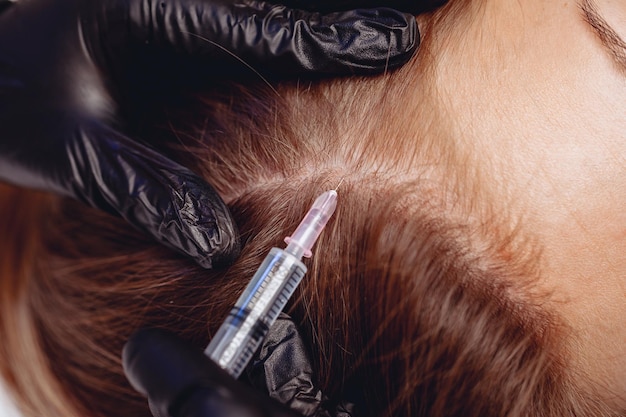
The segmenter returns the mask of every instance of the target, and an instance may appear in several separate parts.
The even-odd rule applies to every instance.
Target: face
[[[554,305],[572,329],[572,346],[577,357],[579,370],[588,374],[607,393],[611,390],[622,397],[617,403],[626,406],[626,209],[626,84],[625,51],[610,47],[587,21],[579,0],[487,0],[469,6],[471,10],[454,23],[451,36],[437,40],[432,47],[441,51],[435,59],[436,86],[434,98],[455,117],[450,122],[450,137],[458,138],[458,146],[465,148],[475,164],[480,165],[492,191],[492,198],[521,222],[525,234],[537,241],[542,251],[542,285],[553,293]],[[626,2],[621,0],[594,0],[593,4],[585,3],[585,8],[594,7],[619,36],[626,40]]]

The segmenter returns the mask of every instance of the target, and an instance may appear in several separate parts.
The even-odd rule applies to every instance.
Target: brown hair
[[[283,85],[276,91],[266,85],[230,86],[201,99],[200,117],[191,116],[187,107],[170,111],[168,128],[181,144],[168,152],[211,181],[226,199],[241,230],[244,245],[241,258],[225,271],[207,271],[149,240],[119,220],[73,201],[0,185],[1,281],[0,367],[27,415],[100,416],[149,415],[145,400],[132,390],[121,373],[120,352],[131,332],[146,325],[169,328],[196,345],[204,347],[271,246],[278,246],[295,226],[316,195],[342,181],[337,211],[315,248],[306,277],[288,307],[309,344],[320,387],[334,401],[351,391],[364,416],[548,416],[610,415],[601,404],[575,386],[569,371],[564,327],[535,283],[540,273],[539,252],[511,220],[491,207],[488,191],[481,186],[480,168],[469,166],[464,155],[439,129],[444,117],[429,99],[429,45],[446,10],[437,14],[424,34],[421,54],[405,69],[376,78]],[[415,99],[414,88],[422,92],[424,99]]]

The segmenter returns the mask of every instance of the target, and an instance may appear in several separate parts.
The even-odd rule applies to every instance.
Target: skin
[[[626,85],[626,71],[618,67],[595,33],[585,21],[577,1],[557,0],[487,0],[481,5],[471,4],[470,9],[453,28],[451,36],[441,41],[434,65],[436,77],[433,99],[455,116],[448,131],[475,164],[481,166],[494,204],[521,220],[524,234],[537,242],[542,251],[541,285],[553,294],[554,306],[572,329],[571,345],[577,371],[590,377],[590,385],[614,405],[626,409],[626,224]],[[597,0],[598,10],[622,37],[626,39],[626,1]],[[422,17],[420,24],[429,24],[428,17]]]

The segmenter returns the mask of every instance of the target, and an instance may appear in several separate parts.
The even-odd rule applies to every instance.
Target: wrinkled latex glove
[[[308,352],[296,325],[287,314],[281,313],[270,329],[259,349],[255,354],[246,370],[246,376],[254,387],[261,390],[279,402],[288,406],[305,416],[326,417],[356,417],[356,412],[352,403],[345,401],[338,404],[330,404],[321,391],[315,387],[313,373]]]
[[[255,417],[259,416],[284,417],[355,417],[350,407],[342,404],[329,407],[320,391],[314,387],[311,367],[303,342],[294,323],[284,313],[269,330],[268,335],[247,371],[254,385],[266,392],[255,390],[234,379],[199,350],[191,347],[171,333],[156,329],[146,329],[136,332],[125,346],[123,352],[124,370],[133,387],[148,398],[151,411],[155,417]]]
[[[355,10],[326,14],[299,11],[260,1],[194,0],[19,0],[0,14],[0,180],[70,196],[122,217],[160,242],[188,255],[207,268],[231,262],[239,253],[237,230],[223,201],[211,187],[189,170],[150,148],[149,140],[138,142],[128,127],[132,119],[128,114],[130,90],[143,79],[150,79],[152,90],[185,81],[187,73],[178,74],[179,61],[196,70],[206,80],[218,73],[227,74],[223,67],[225,49],[257,70],[285,75],[374,73],[398,66],[408,60],[418,46],[419,38],[415,21],[411,15],[384,8],[373,10]]]
[[[315,11],[348,10],[355,7],[355,3],[361,8],[367,8],[384,6],[410,13],[415,15],[430,11],[447,3],[447,0],[359,0],[358,2],[354,0],[319,0],[315,1],[307,0],[281,0],[281,3],[294,8],[300,8]]]

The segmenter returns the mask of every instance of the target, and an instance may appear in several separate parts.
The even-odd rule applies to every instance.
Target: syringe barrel
[[[282,249],[272,248],[237,302],[207,347],[204,353],[237,379],[265,336],[270,327],[275,321],[306,272],[307,268],[298,258]]]

